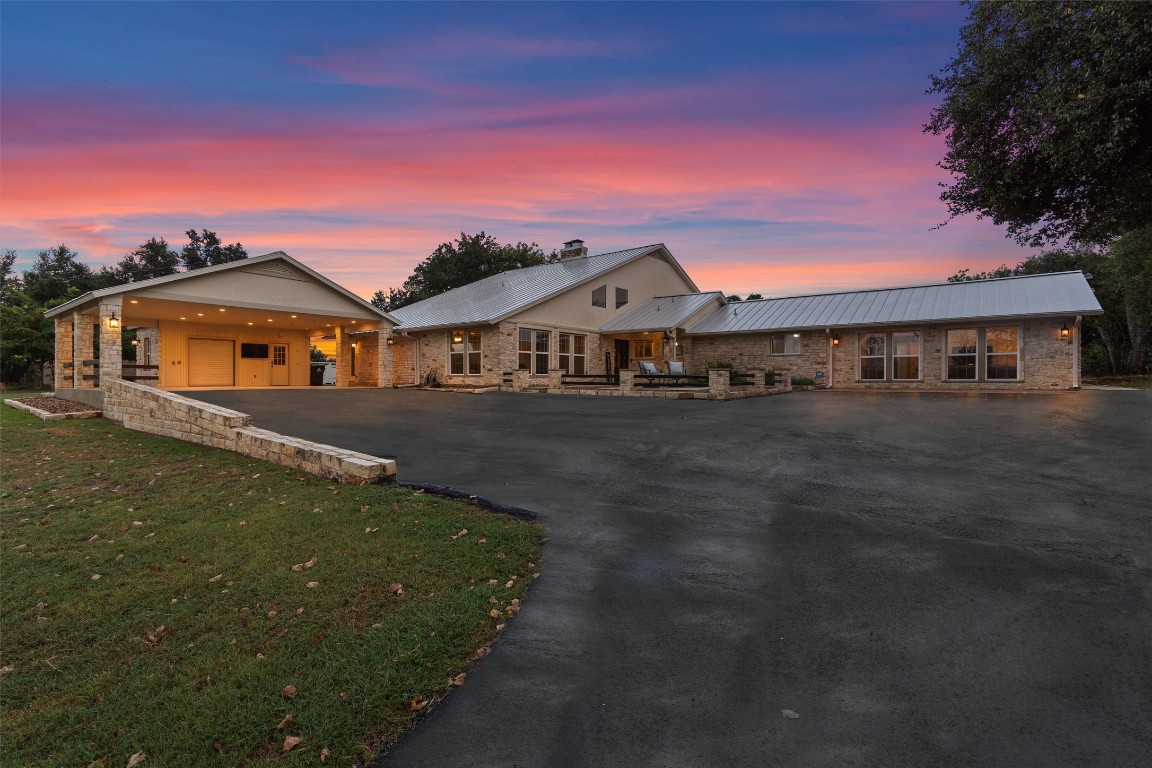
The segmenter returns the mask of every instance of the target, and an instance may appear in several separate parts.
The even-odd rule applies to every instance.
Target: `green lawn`
[[[0,704],[3,721],[0,763],[6,766],[123,766],[139,751],[148,754],[143,766],[248,766],[283,765],[352,764],[401,736],[495,636],[532,580],[542,535],[540,526],[418,493],[381,486],[337,486],[296,471],[232,454],[123,430],[103,420],[47,422],[1,406],[0,564],[4,638],[0,659]],[[284,755],[286,736],[301,740]]]

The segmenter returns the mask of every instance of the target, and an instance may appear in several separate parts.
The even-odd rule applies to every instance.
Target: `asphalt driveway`
[[[962,394],[806,393],[725,403],[501,394],[328,390],[204,392],[194,396],[252,414],[258,426],[397,459],[401,480],[444,484],[537,511],[548,530],[542,575],[493,652],[410,737],[377,762],[382,766],[1125,766],[1148,765],[1152,741],[1152,392],[1111,391],[1017,395]]]

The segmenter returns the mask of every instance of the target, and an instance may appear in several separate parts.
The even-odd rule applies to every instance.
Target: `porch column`
[[[336,346],[336,387],[346,387],[350,385],[351,371],[351,352],[350,339],[343,326],[339,325],[335,328]]]
[[[121,297],[111,297],[101,301],[99,308],[100,358],[100,382],[122,379],[122,366],[123,362],[122,339],[123,310]],[[117,327],[112,327],[111,320],[114,315],[117,320]]]
[[[74,363],[73,372],[73,388],[93,388],[93,382],[84,380],[84,361],[93,358],[95,354],[94,341],[94,317],[76,311],[73,315],[73,359]]]
[[[376,335],[378,344],[377,357],[377,381],[379,387],[392,387],[394,382],[392,354],[394,346],[387,343],[392,334],[391,328],[382,326]]]
[[[73,375],[71,371],[66,372],[66,364],[73,363],[74,357],[73,349],[74,337],[73,325],[74,318],[56,317],[54,323],[55,327],[54,342],[55,347],[54,370],[54,388],[72,388],[74,384]]]
[[[730,371],[726,369],[709,369],[709,395],[710,399],[721,400],[726,397],[730,390]]]

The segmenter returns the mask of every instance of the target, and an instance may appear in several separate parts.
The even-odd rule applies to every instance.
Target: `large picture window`
[[[920,380],[920,371],[921,341],[919,332],[896,332],[892,334],[892,376],[894,380]]]
[[[947,356],[947,380],[977,380],[977,329],[972,329],[947,330],[946,352]]]
[[[775,355],[799,354],[801,349],[800,338],[800,333],[776,333],[770,335],[770,354]]]
[[[872,334],[860,334],[859,339],[859,379],[864,380],[885,380],[886,336],[882,333],[874,333]]]
[[[985,332],[986,339],[986,380],[1018,380],[1019,360],[1018,328],[987,328]]]
[[[550,331],[520,328],[518,338],[518,369],[523,370],[528,370],[534,375],[547,375],[549,366],[550,338]]]
[[[480,329],[457,329],[450,332],[449,370],[451,375],[481,375],[482,366],[482,334]]]
[[[586,335],[560,333],[558,340],[558,366],[565,373],[575,375],[584,375],[586,371]]]

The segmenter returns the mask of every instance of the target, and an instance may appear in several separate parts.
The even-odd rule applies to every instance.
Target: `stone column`
[[[84,361],[94,357],[94,320],[92,316],[76,312],[73,316],[73,359],[74,363],[73,374],[73,388],[93,388],[93,382],[84,380]]]
[[[766,374],[764,370],[752,371],[752,383],[753,389],[757,392],[762,392],[766,391]]]
[[[562,392],[563,386],[562,375],[563,377],[563,369],[550,369],[548,373],[548,391],[551,393],[558,393]]]
[[[512,372],[512,390],[515,392],[522,392],[527,389],[530,378],[530,371],[522,369],[517,369]]]
[[[341,324],[335,328],[336,346],[336,387],[346,387],[350,385],[351,371],[351,351],[350,338]]]
[[[100,379],[103,387],[104,382],[122,379],[123,352],[122,347],[123,320],[122,297],[111,297],[101,301],[99,308],[100,358]],[[114,315],[119,323],[114,329],[110,322]]]
[[[56,317],[55,322],[55,332],[54,387],[59,388],[71,388],[75,385],[72,372],[66,373],[65,364],[74,362],[74,317]]]
[[[635,388],[635,371],[624,369],[619,370],[619,385],[621,392],[633,392]]]
[[[394,383],[392,354],[394,346],[387,343],[392,334],[391,328],[383,325],[376,334],[378,343],[377,358],[377,387],[392,387]]]
[[[709,395],[710,399],[724,399],[730,391],[730,371],[726,369],[711,369],[709,372]]]

